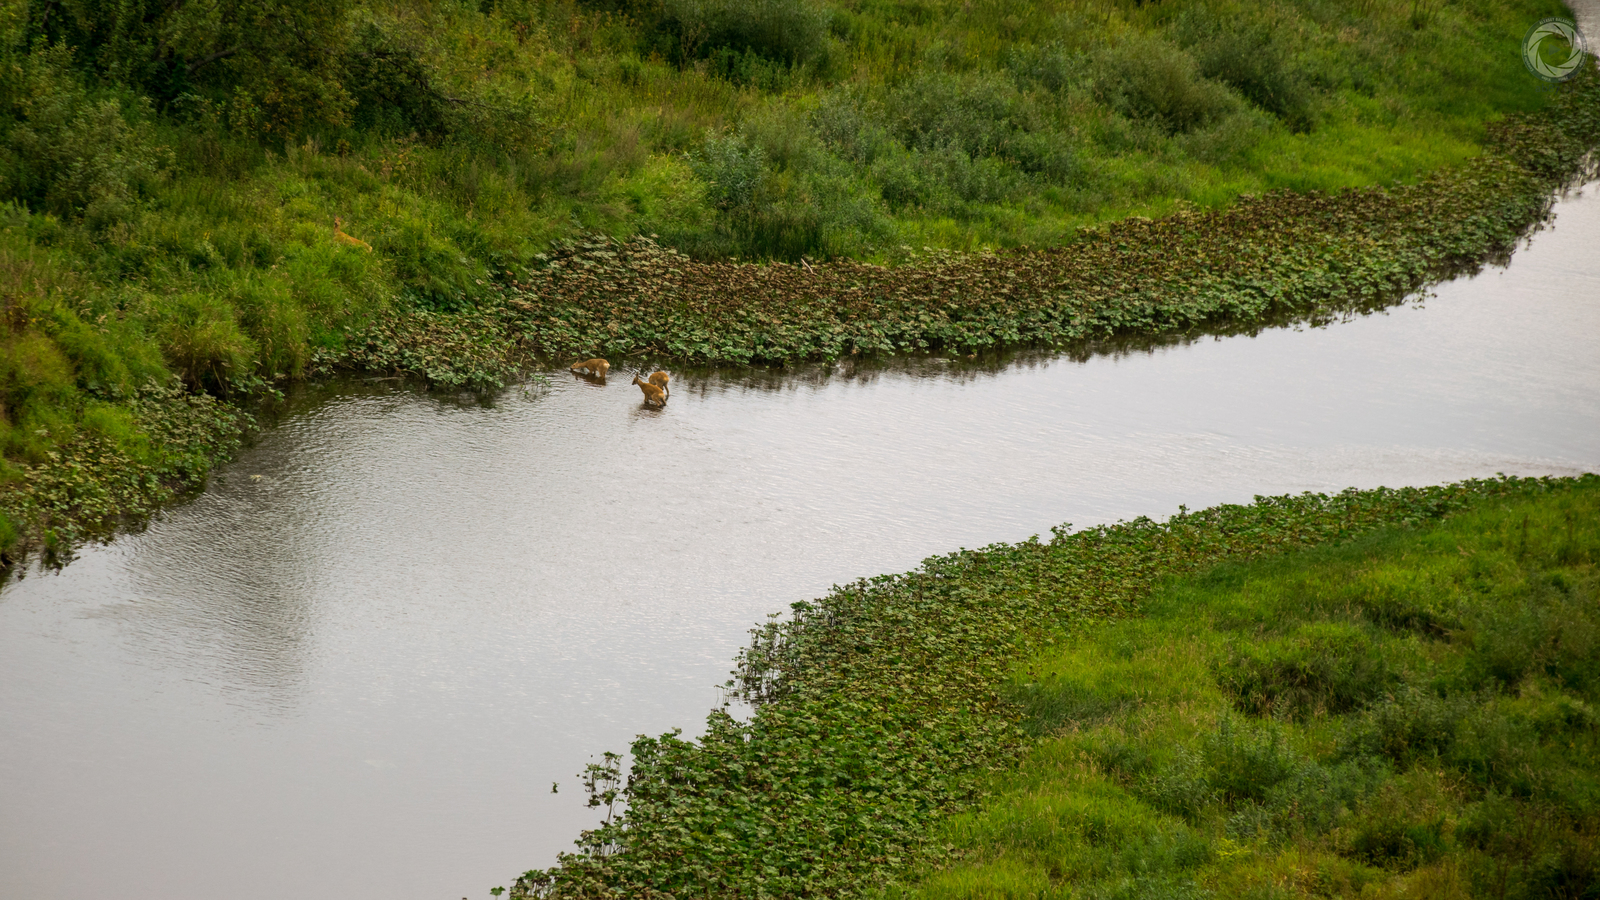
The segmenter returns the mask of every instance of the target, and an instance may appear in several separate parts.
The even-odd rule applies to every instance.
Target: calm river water
[[[859,576],[910,568],[927,555],[1040,533],[1063,521],[1086,525],[1277,493],[1600,469],[1600,190],[1591,187],[1502,269],[1442,286],[1427,304],[1314,330],[1283,330],[1089,359],[1027,357],[988,367],[927,360],[869,370],[681,375],[665,411],[646,411],[625,373],[602,388],[558,372],[547,389],[478,406],[372,384],[307,399],[191,502],[170,510],[145,531],[87,551],[61,574],[33,574],[0,590],[0,897],[33,900],[105,894],[122,898],[476,898],[528,867],[547,865],[592,818],[574,776],[594,753],[624,749],[635,733],[699,728],[749,628],[768,613]]]

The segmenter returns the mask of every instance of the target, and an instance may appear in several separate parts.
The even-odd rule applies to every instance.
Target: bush
[[[129,86],[163,104],[196,94],[226,109],[232,126],[250,137],[291,138],[309,127],[345,124],[352,100],[342,83],[349,3],[345,0],[220,0],[214,3],[103,3],[92,0],[68,0],[58,3],[28,4],[29,37],[79,50],[78,66],[94,77]]]
[[[931,150],[953,147],[972,157],[1007,155],[1017,134],[1036,129],[1036,116],[1031,106],[1009,81],[994,73],[953,74],[941,72],[927,72],[915,76],[890,94],[886,105],[891,133],[910,149]]]
[[[355,129],[389,137],[402,137],[414,134],[430,140],[442,138],[451,131],[445,97],[434,85],[431,71],[420,59],[415,50],[400,43],[373,23],[367,23],[358,32],[345,58],[344,65],[354,101],[350,124]]]
[[[1316,714],[1348,712],[1379,696],[1395,682],[1395,675],[1374,642],[1358,627],[1334,623],[1306,625],[1286,637],[1241,642],[1217,666],[1218,681],[1240,710],[1255,716],[1280,715],[1301,718]]]
[[[481,264],[467,257],[456,244],[438,233],[432,225],[419,219],[407,218],[396,223],[397,227],[373,241],[374,248],[389,259],[405,296],[415,305],[435,311],[450,311],[465,308],[472,297],[479,293],[478,286],[486,273]],[[359,251],[338,250],[335,255],[358,255]]]
[[[12,553],[20,539],[20,531],[14,522],[4,513],[0,513],[0,564],[9,565],[12,560]]]
[[[167,305],[161,329],[162,346],[169,363],[191,389],[226,394],[234,381],[251,374],[254,368],[256,346],[241,330],[234,317],[234,309],[222,299],[208,294],[186,293],[172,298]]]
[[[1223,19],[1192,7],[1182,15],[1175,29],[1197,62],[1201,75],[1231,87],[1251,103],[1277,117],[1295,131],[1309,131],[1312,124],[1311,110],[1312,92],[1309,82],[1292,67],[1290,54],[1281,37],[1269,24],[1245,16]]]
[[[81,218],[97,228],[128,217],[140,192],[154,183],[167,167],[171,153],[155,145],[151,128],[139,120],[149,115],[146,108],[131,122],[120,99],[92,97],[72,67],[72,51],[60,45],[41,49],[21,57],[14,66],[0,67],[0,116],[11,122],[0,146],[4,193],[37,209],[47,209],[69,219]]]
[[[707,184],[707,197],[718,207],[726,210],[747,208],[753,204],[767,177],[766,155],[759,146],[750,146],[741,135],[709,133],[699,152],[691,156],[690,161],[695,174]]]
[[[1054,94],[1064,93],[1071,87],[1088,83],[1090,59],[1082,50],[1071,50],[1057,41],[1038,47],[1014,48],[1008,51],[1005,58],[1005,68],[1022,87],[1036,86]]]
[[[748,53],[792,67],[820,61],[827,50],[829,14],[823,5],[806,0],[667,0],[660,27],[670,39],[669,55],[681,63],[693,59],[712,59],[723,53],[726,57],[740,57]]]
[[[1169,133],[1185,133],[1205,126],[1233,111],[1237,103],[1223,86],[1202,76],[1194,59],[1176,46],[1155,37],[1138,37],[1129,39],[1100,54],[1093,64],[1094,94],[1099,101],[1129,119],[1153,123]]]
[[[1414,761],[1434,759],[1449,751],[1460,723],[1470,712],[1475,702],[1473,696],[1437,691],[1405,683],[1396,690],[1369,706],[1360,718],[1353,721],[1344,742],[1350,754],[1380,753],[1400,765],[1408,765]]]
[[[298,378],[303,372],[308,359],[310,331],[306,312],[295,300],[288,285],[278,278],[246,281],[231,292],[230,300],[238,312],[240,324],[253,340],[258,350],[261,373],[268,377],[283,375]]]

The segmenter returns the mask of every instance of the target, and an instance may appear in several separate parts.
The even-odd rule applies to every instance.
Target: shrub
[[[1387,771],[1369,761],[1353,760],[1329,764],[1297,752],[1286,742],[1284,731],[1272,724],[1255,725],[1224,716],[1215,729],[1202,735],[1197,747],[1179,747],[1168,764],[1147,768],[1132,784],[1139,796],[1160,809],[1199,823],[1216,808],[1225,813],[1227,832],[1234,838],[1250,841],[1262,838],[1277,841],[1303,834],[1320,835],[1335,825],[1352,803],[1367,795],[1386,779]],[[1108,770],[1120,768],[1115,758],[1101,757]]]
[[[767,179],[766,156],[760,147],[749,145],[743,137],[737,134],[723,134],[709,133],[698,153],[692,155],[690,161],[695,174],[707,184],[707,198],[723,210],[749,208]]]
[[[229,298],[238,312],[240,324],[251,337],[257,347],[262,374],[269,377],[280,375],[300,377],[308,360],[310,331],[306,312],[295,300],[287,284],[278,279],[260,279],[246,282],[233,289]]]
[[[1445,693],[1404,683],[1396,690],[1370,705],[1359,719],[1353,720],[1345,738],[1347,752],[1353,754],[1375,753],[1384,755],[1398,764],[1407,765],[1416,760],[1436,758],[1450,749],[1460,722],[1469,714],[1475,702],[1471,695]]]
[[[0,356],[0,402],[8,419],[17,421],[26,407],[36,399],[53,396],[58,397],[71,390],[73,375],[71,364],[51,339],[36,331],[28,331],[10,337],[0,344],[4,351]]]
[[[14,66],[0,68],[0,116],[12,122],[0,144],[6,194],[35,208],[48,209],[66,218],[83,218],[94,226],[105,226],[128,216],[140,192],[155,182],[169,164],[170,152],[155,145],[150,127],[138,121],[147,111],[131,122],[120,99],[92,97],[72,67],[72,51],[59,46],[42,48],[20,58]]]
[[[350,124],[353,128],[389,137],[402,137],[415,134],[430,140],[441,138],[451,130],[445,97],[434,85],[431,71],[420,59],[415,50],[402,44],[375,24],[367,23],[360,29],[345,56],[344,65],[354,101]]]
[[[1094,96],[1102,103],[1130,119],[1154,123],[1169,133],[1183,133],[1208,125],[1233,110],[1236,102],[1223,86],[1202,76],[1194,59],[1177,47],[1159,38],[1142,36],[1129,39],[1100,54],[1093,64]]]
[[[240,329],[231,306],[220,298],[208,294],[186,293],[172,298],[167,305],[160,331],[163,350],[171,366],[191,389],[226,394],[234,381],[253,372],[256,346]]]
[[[11,553],[19,542],[20,534],[18,527],[11,519],[0,511],[0,562],[9,565],[11,561]]]
[[[1005,57],[1005,68],[1021,86],[1029,87],[1036,86],[1054,94],[1065,93],[1070,87],[1089,83],[1090,56],[1080,50],[1071,50],[1058,42],[1052,42],[1043,46],[1009,49]]]
[[[478,283],[486,273],[481,264],[470,259],[449,239],[439,234],[431,224],[421,219],[408,217],[396,223],[397,227],[373,240],[374,248],[389,259],[405,296],[414,304],[435,311],[450,311],[464,309],[478,292]],[[355,255],[358,251],[340,251],[333,255]]]
[[[1309,131],[1312,124],[1311,111],[1312,91],[1308,81],[1294,69],[1282,37],[1268,23],[1243,16],[1220,18],[1192,7],[1180,17],[1175,29],[1197,62],[1201,75],[1231,87],[1251,103],[1279,118],[1296,131]]]
[[[1396,681],[1385,657],[1370,638],[1357,627],[1335,623],[1320,623],[1301,627],[1287,637],[1237,643],[1232,653],[1216,665],[1219,684],[1232,696],[1238,709],[1254,716],[1279,715],[1302,717],[1315,714],[1349,712],[1379,695]]]
[[[915,76],[890,94],[886,106],[891,132],[908,147],[919,150],[930,150],[954,147],[973,157],[1005,155],[1012,146],[1016,135],[1036,128],[1036,116],[1030,105],[1009,81],[995,73],[977,73],[958,75],[942,72],[927,72]]]
[[[204,4],[138,2],[102,3],[91,0],[69,0],[65,2],[28,5],[28,30],[46,42],[79,48],[78,66],[96,77],[128,85],[163,103],[197,92],[220,104],[226,104],[233,126],[253,137],[289,138],[312,126],[344,124],[352,100],[341,82],[343,53],[347,40],[347,0],[225,0]]]
[[[664,13],[659,26],[669,38],[669,57],[675,57],[680,63],[693,59],[709,59],[725,53],[727,57],[741,57],[747,53],[790,66],[797,66],[822,60],[827,48],[829,15],[824,5],[806,0],[666,0]]]

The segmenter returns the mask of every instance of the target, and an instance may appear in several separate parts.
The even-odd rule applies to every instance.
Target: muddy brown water
[[[215,477],[206,491],[139,532],[86,551],[60,574],[31,574],[0,589],[0,897],[45,900],[103,893],[123,898],[476,898],[528,867],[548,865],[593,818],[574,775],[595,753],[624,749],[635,733],[698,728],[750,627],[769,613],[860,576],[907,569],[929,555],[1042,533],[1062,521],[1082,526],[1283,492],[1429,483],[1496,474],[1571,474],[1600,468],[1600,190],[1560,202],[1555,220],[1501,268],[1441,286],[1425,303],[1318,329],[1288,329],[1073,360],[1035,356],[982,366],[927,359],[876,368],[680,375],[665,410],[644,409],[625,372],[603,386],[554,372],[549,387],[482,405],[419,394],[388,383],[360,384],[312,397]]]

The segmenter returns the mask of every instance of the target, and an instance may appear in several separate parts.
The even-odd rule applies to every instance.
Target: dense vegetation
[[[927,897],[1068,897],[1293,896],[1423,887],[1487,896],[1589,896],[1597,871],[1597,644],[1600,634],[1600,477],[1497,480],[1428,488],[1288,496],[1081,531],[932,558],[915,572],[854,582],[757,630],[729,686],[756,704],[748,723],[714,711],[697,743],[670,734],[636,741],[625,785],[613,755],[588,773],[595,805],[626,804],[551,870],[527,872],[510,889],[511,897],[870,896],[896,880]]]
[[[1588,489],[1489,504],[1428,530],[1387,530],[1335,547],[1218,568],[1165,586],[1140,605],[1145,617],[1081,629],[1060,645],[1019,665],[1005,692],[1024,706],[1029,732],[1045,736],[982,812],[961,816],[939,835],[964,852],[961,863],[894,897],[1267,897],[1590,898],[1600,892],[1600,491]]]
[[[1330,296],[1292,285],[1287,295],[1302,306],[1415,280],[1439,264],[1482,256],[1536,216],[1534,197],[1569,171],[1582,130],[1525,117],[1585,87],[1552,91],[1522,71],[1517,44],[1529,23],[1562,10],[1556,0],[1452,4],[1406,0],[1296,0],[1268,5],[1222,0],[1061,0],[1053,2],[730,0],[315,0],[311,2],[3,0],[0,20],[0,555],[18,533],[54,541],[109,527],[117,514],[99,501],[130,470],[159,494],[198,474],[196,449],[225,447],[238,422],[218,410],[216,432],[182,448],[151,438],[168,380],[237,403],[318,371],[366,365],[418,374],[446,387],[500,384],[540,353],[605,352],[744,362],[927,348],[971,351],[1010,342],[1060,343],[1109,329],[1174,328],[1264,306],[1276,277],[1329,284],[1378,240],[1403,240]],[[1223,207],[1243,193],[1325,190],[1415,180],[1444,166],[1460,177],[1431,182],[1449,197],[1361,195],[1344,212],[1378,217],[1369,242],[1360,221],[1325,217],[1307,248],[1329,254],[1288,265],[1264,234],[1244,268],[1219,282],[1191,258],[1189,271],[1154,275],[1186,247],[1163,238],[1122,261],[1126,231],[1080,263],[1048,255],[1032,264],[1030,293],[1011,306],[993,261],[979,256],[932,297],[927,269],[900,279],[830,258],[907,264],[936,252],[1067,245],[1094,223]],[[629,291],[600,298],[553,258],[589,265],[617,248],[630,260],[665,246],[696,260],[815,260],[825,283],[802,289],[790,267],[689,269],[680,283],[640,288],[660,267],[623,272]],[[1091,282],[1090,265],[1127,265],[1167,294]],[[1440,209],[1470,199],[1470,228],[1431,236]],[[788,281],[748,308],[726,304],[761,275]],[[1259,223],[1300,209],[1281,196],[1254,208]],[[703,305],[683,299],[711,278],[719,290]],[[51,480],[61,489],[41,499],[30,485]]]

